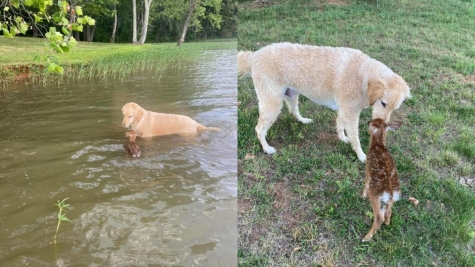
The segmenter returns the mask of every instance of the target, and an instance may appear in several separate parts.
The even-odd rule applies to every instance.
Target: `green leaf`
[[[64,27],[62,27],[62,31],[64,35],[68,35],[71,33]]]
[[[33,14],[35,22],[36,23],[43,21],[41,20],[43,19],[35,14]]]
[[[8,30],[4,28],[3,30],[2,28],[4,35],[5,36],[11,38],[13,37],[9,32]]]
[[[88,22],[89,25],[91,26],[95,25],[95,20],[91,18]]]
[[[81,6],[77,6],[76,9],[76,13],[78,16],[82,16],[83,15],[82,8]]]
[[[10,8],[6,6],[4,9],[4,11],[8,11],[9,9]]]
[[[16,35],[18,31],[16,26],[11,26],[10,29],[10,33],[12,36]]]
[[[62,18],[62,14],[59,12],[57,12],[53,14],[52,17],[55,22],[60,22]]]
[[[53,72],[56,68],[56,66],[58,66],[57,64],[53,63],[50,62],[47,67],[47,69],[49,72]],[[58,219],[60,215],[61,214],[58,214]]]
[[[19,0],[11,0],[10,3],[13,7],[18,8],[19,6]]]
[[[22,34],[26,34],[26,32],[28,29],[28,24],[26,23],[21,23],[20,26],[20,31]]]
[[[76,48],[77,42],[74,37],[71,37],[68,43],[68,46],[67,46],[69,50],[73,49],[75,46]]]

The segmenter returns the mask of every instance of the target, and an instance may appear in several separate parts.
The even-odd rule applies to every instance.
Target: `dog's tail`
[[[221,128],[215,127],[208,127],[205,129],[210,130],[221,131]]]
[[[203,125],[199,124],[197,128],[199,132],[200,131],[209,130],[221,131],[221,128],[215,127],[207,127]]]
[[[244,75],[246,74],[250,74],[251,70],[251,66],[249,62],[249,59],[253,52],[249,51],[240,51],[238,54],[238,76]]]

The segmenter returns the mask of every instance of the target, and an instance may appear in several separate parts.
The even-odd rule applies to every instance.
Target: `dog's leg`
[[[283,104],[283,98],[281,94],[277,94],[274,92],[278,91],[278,87],[272,85],[271,81],[262,80],[257,77],[253,77],[254,82],[256,91],[259,101],[259,117],[257,126],[255,128],[256,133],[259,140],[265,153],[272,154],[276,152],[276,149],[272,147],[267,143],[266,138],[267,132],[276,120],[282,108]]]
[[[297,91],[290,88],[286,88],[285,95],[283,99],[284,99],[287,105],[289,112],[299,121],[305,124],[311,123],[312,119],[307,118],[303,118],[300,113],[298,105],[298,100],[299,94]]]
[[[345,119],[343,113],[340,111],[339,110],[337,117],[337,132],[339,139],[345,143],[348,143],[348,138],[345,134],[345,126],[344,128],[345,123]]]
[[[349,141],[359,160],[364,163],[366,160],[366,154],[362,150],[359,138],[358,130],[359,112],[351,111],[353,112],[347,112],[339,111],[337,119],[337,127],[338,135],[341,140],[346,143]],[[347,134],[347,138],[344,134],[345,130]]]

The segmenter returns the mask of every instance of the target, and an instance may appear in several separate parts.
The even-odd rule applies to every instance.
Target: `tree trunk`
[[[89,38],[88,42],[89,40],[89,42],[93,42],[93,38],[96,27],[96,26],[95,24],[92,28],[92,31],[90,31]]]
[[[191,17],[196,5],[199,0],[189,0],[191,1],[189,10],[185,21],[182,33],[180,39],[177,44],[177,46],[179,46],[184,42],[187,30]]]
[[[137,43],[137,23],[136,6],[136,0],[132,0],[133,4],[133,30],[132,43]]]
[[[33,25],[32,29],[33,33],[32,34],[34,38],[38,37],[38,30],[37,25],[34,21],[32,24]]]
[[[145,3],[144,8],[144,13],[143,18],[142,29],[140,38],[139,43],[142,44],[144,43],[146,39],[148,26],[149,16],[150,7],[152,2],[152,0],[144,0]]]
[[[114,43],[115,42],[115,38],[117,25],[117,13],[116,4],[115,2],[113,6],[114,16],[114,20],[113,29],[110,41],[110,43]]]

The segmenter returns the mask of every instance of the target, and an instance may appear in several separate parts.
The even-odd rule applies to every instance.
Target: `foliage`
[[[83,16],[82,6],[72,6],[66,1],[59,0],[55,5],[52,0],[6,0],[2,5],[5,15],[3,16],[4,20],[0,22],[0,27],[4,35],[11,38],[18,34],[25,34],[28,29],[43,21],[53,25],[44,36],[48,41],[48,46],[57,53],[68,52],[77,45],[75,38],[71,36],[71,30],[82,31],[84,25],[95,25],[95,20],[88,16]],[[57,65],[51,57],[47,57],[48,66],[48,70],[54,72],[62,73],[63,69]],[[74,16],[78,18],[74,21],[67,17]],[[49,9],[56,11],[50,15]],[[57,31],[56,26],[60,27],[62,31]]]

